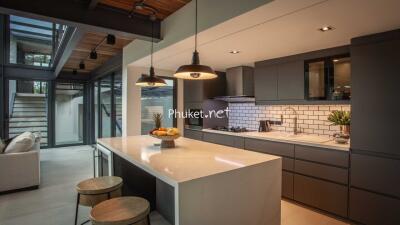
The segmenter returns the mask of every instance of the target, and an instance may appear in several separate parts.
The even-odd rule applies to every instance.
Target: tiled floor
[[[86,146],[74,147],[42,150],[41,157],[41,187],[37,190],[14,193],[15,194],[0,195],[0,225],[72,225],[74,217],[75,194],[75,185],[79,181],[93,176],[92,157],[91,147]],[[306,208],[286,201],[282,201],[282,216],[281,225],[343,225],[348,224]],[[83,207],[80,211],[80,221],[86,221],[89,210]],[[165,224],[159,221],[159,215],[155,214],[152,217],[152,225],[158,225]]]

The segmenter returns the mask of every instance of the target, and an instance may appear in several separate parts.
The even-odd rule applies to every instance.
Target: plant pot
[[[350,125],[340,125],[340,132],[345,135],[350,135]]]

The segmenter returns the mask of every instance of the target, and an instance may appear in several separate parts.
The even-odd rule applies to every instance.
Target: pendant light
[[[154,32],[153,30],[154,22],[152,22],[152,29],[151,48],[151,65],[149,73],[149,75],[143,74],[142,75],[136,82],[137,87],[138,86],[145,87],[158,87],[165,86],[167,85],[164,79],[160,78],[155,75],[155,73],[153,65],[153,54],[154,42],[153,40]]]
[[[200,63],[199,54],[197,50],[197,45],[198,15],[198,7],[197,0],[195,0],[195,10],[196,8],[195,15],[195,50],[193,53],[192,60],[192,64],[186,65],[179,67],[174,75],[174,77],[183,79],[194,80],[200,80],[213,79],[217,77],[217,75],[211,67],[205,65],[201,65]]]

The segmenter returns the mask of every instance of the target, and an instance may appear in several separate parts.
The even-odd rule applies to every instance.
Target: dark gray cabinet
[[[352,186],[375,192],[381,193],[393,196],[400,198],[400,160],[378,157],[371,156],[358,154],[351,154],[351,184]]]
[[[294,145],[292,144],[283,143],[275,142],[264,140],[245,138],[244,147],[246,150],[250,150],[258,152],[270,154],[280,156],[282,157],[282,196],[289,199],[293,199],[294,187],[293,179],[294,175],[292,171],[294,171]]]
[[[396,225],[400,224],[400,200],[380,195],[359,189],[352,188],[350,189],[349,210],[349,218],[367,225],[378,225],[382,224],[389,225]]]
[[[197,140],[202,140],[203,138],[203,132],[201,130],[185,129],[184,130],[184,137]]]
[[[278,86],[277,91],[278,89],[278,100],[304,100],[304,61],[295,61],[283,63],[278,65],[278,83],[277,81]]]
[[[296,145],[296,159],[301,159],[336,166],[347,168],[348,168],[349,160],[349,151],[337,150],[321,148],[308,146]]]
[[[336,102],[329,99],[330,100],[312,101],[307,101],[305,94],[306,90],[305,67],[305,62],[309,60],[332,56],[345,55],[349,54],[349,46],[341,46],[339,47],[310,52],[279,58],[256,62],[255,65],[255,73],[254,77],[255,87],[255,98],[257,104],[333,104]],[[348,100],[341,102],[344,103],[349,103]]]
[[[255,95],[256,101],[267,101],[290,100],[304,100],[304,61],[294,61],[292,62],[288,62],[269,65],[256,65],[255,70]]]
[[[203,132],[203,141],[218,144],[243,149],[244,147],[244,139],[243,137],[239,137],[228,135],[213,133]]]
[[[275,155],[280,156],[284,156],[293,158],[294,156],[294,145],[292,144],[276,142],[263,140],[247,138],[245,140],[245,149]]]
[[[399,130],[400,122],[399,88],[400,81],[399,70],[400,48],[400,30],[375,36],[353,39],[351,48],[352,72],[352,118],[351,129],[352,133],[351,148],[360,151],[383,153],[387,154],[400,155],[400,150],[399,146],[400,134]]]
[[[290,172],[284,171],[282,171],[282,196],[286,198],[293,199],[294,192],[293,194],[294,188],[294,183],[293,185],[294,179],[294,174]]]
[[[255,97],[256,101],[274,101],[278,99],[278,76],[277,65],[272,65],[266,66],[258,65],[256,64],[255,68],[254,81],[255,85],[254,89],[255,93]]]
[[[295,174],[294,177],[294,200],[298,201],[317,208],[330,212],[343,217],[347,217],[348,186],[333,183],[318,179],[313,178],[306,176]]]
[[[330,166],[311,162],[299,160],[295,160],[295,169],[296,173],[297,173],[309,176],[339,183],[346,185],[348,184],[348,170],[346,169]]]
[[[398,72],[400,53],[400,29],[379,34],[372,35],[351,39],[352,81],[352,101],[351,146],[352,152],[351,156],[349,217],[353,220],[365,224],[400,224],[400,186],[399,182],[400,160],[400,150],[399,146],[400,134],[398,130],[399,124],[400,106],[398,102],[400,77]]]

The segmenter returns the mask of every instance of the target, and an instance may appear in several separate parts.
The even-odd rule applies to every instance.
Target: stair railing
[[[15,92],[11,94],[11,96],[9,104],[9,109],[10,113],[9,114],[9,118],[11,118],[13,114],[14,108],[14,106],[16,94]]]

